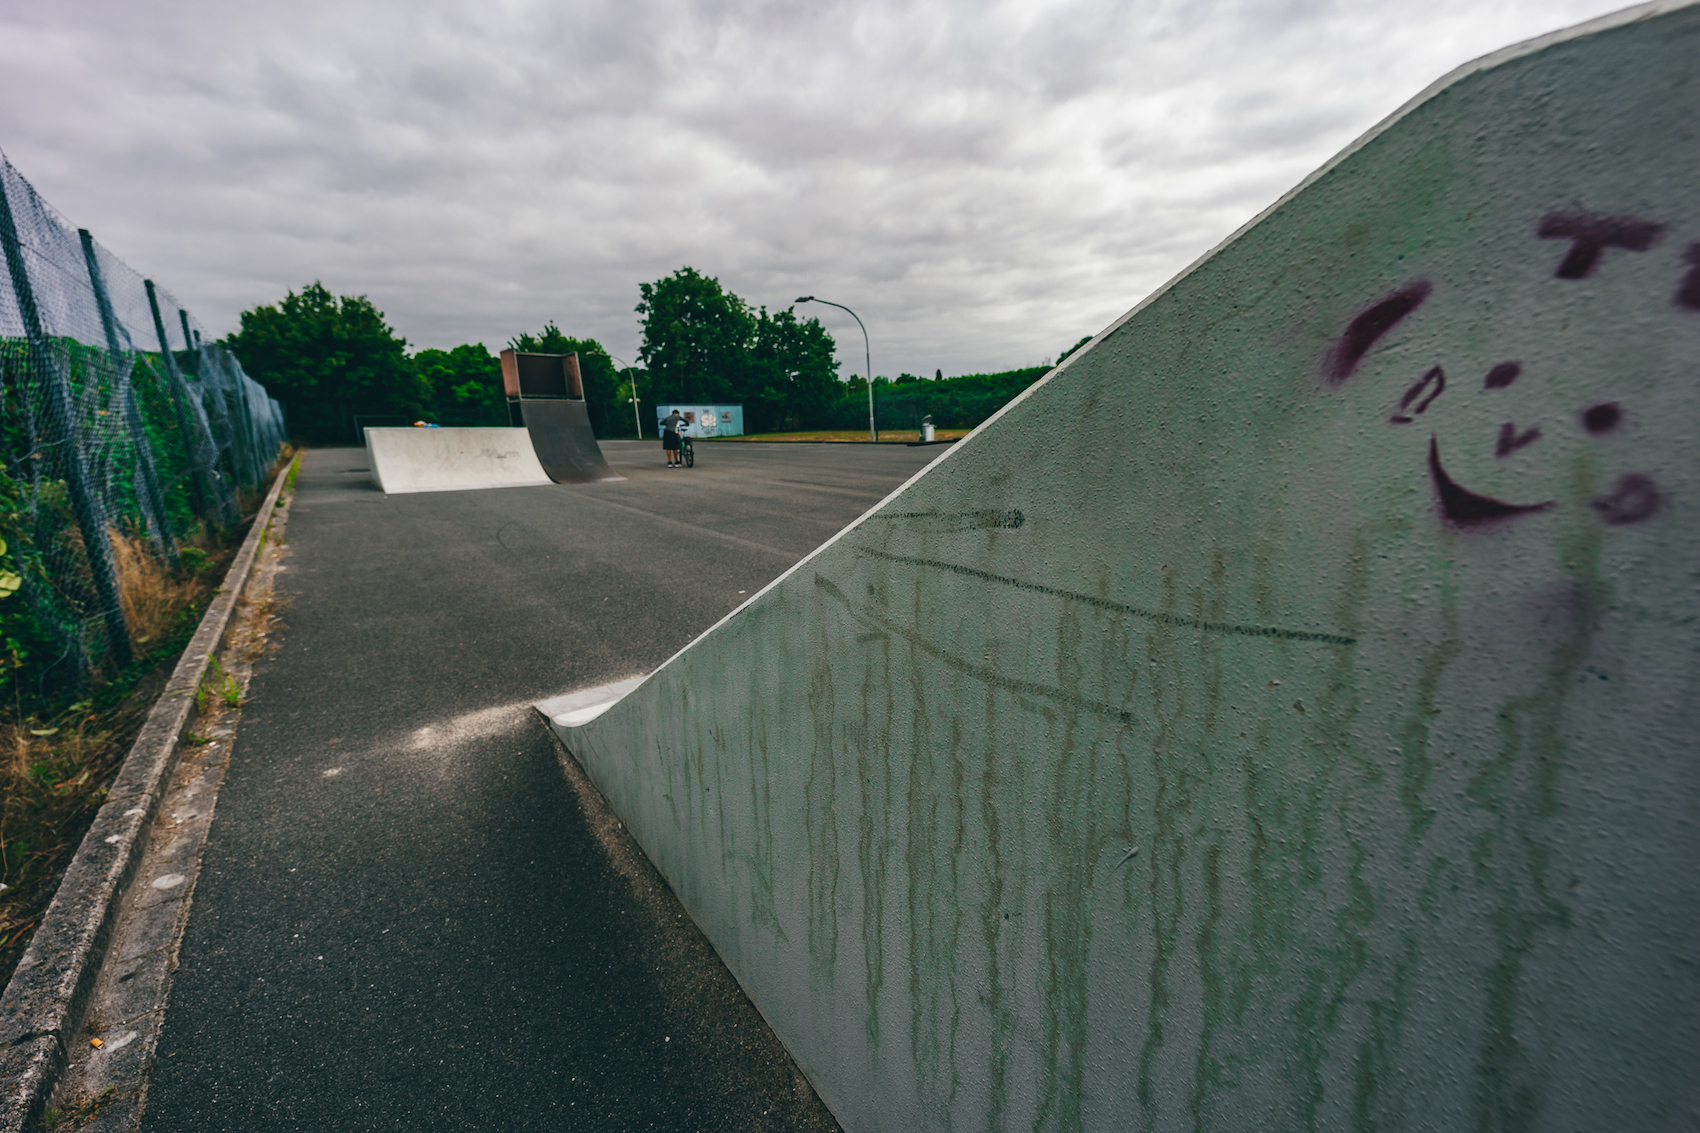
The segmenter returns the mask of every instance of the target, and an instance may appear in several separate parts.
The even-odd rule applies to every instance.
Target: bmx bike
[[[694,466],[694,445],[691,437],[681,432],[679,439],[679,445],[680,459],[683,465],[688,468]]]

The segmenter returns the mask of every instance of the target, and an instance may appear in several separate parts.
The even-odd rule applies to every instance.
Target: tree
[[[876,410],[882,428],[918,427],[922,416],[931,415],[940,428],[968,428],[978,425],[1008,401],[1049,372],[1052,367],[1043,365],[992,374],[965,375],[936,381],[894,382],[876,376]],[[845,429],[865,427],[867,418],[867,383],[858,376],[841,385],[841,392],[824,417],[826,426]]]
[[[750,431],[795,430],[822,417],[838,393],[836,343],[817,319],[799,320],[790,308],[769,316],[764,306],[756,318],[740,391]]]
[[[642,336],[639,356],[654,383],[653,396],[662,402],[678,400],[722,401],[734,399],[740,392],[756,323],[744,301],[722,288],[718,281],[687,266],[652,284],[640,284],[641,301],[637,306]]]
[[[1086,344],[1091,341],[1094,336],[1089,334],[1081,338],[1071,346],[1060,353],[1057,357],[1056,364],[1059,365],[1067,358]]]
[[[551,319],[537,335],[524,333],[509,339],[509,347],[519,352],[553,354],[577,354],[587,407],[594,431],[604,435],[625,430],[615,413],[618,408],[618,389],[621,383],[612,359],[598,340],[567,337]]]
[[[334,296],[317,280],[297,293],[291,290],[277,306],[263,305],[240,314],[240,330],[223,340],[248,372],[285,405],[292,432],[311,441],[336,443],[359,439],[357,418],[386,416],[409,420],[425,411],[431,393],[406,356],[406,340],[395,334],[367,296]]]
[[[441,425],[506,427],[508,420],[499,359],[480,343],[457,346],[451,350],[425,349],[413,356],[412,362],[419,377],[427,386],[432,419]]]
[[[738,402],[745,405],[747,427],[754,432],[812,424],[825,416],[839,392],[835,342],[817,319],[800,320],[790,308],[770,315],[764,306],[758,313],[715,280],[687,266],[656,282],[640,285],[641,360],[647,366],[651,395],[658,404],[673,401]]]

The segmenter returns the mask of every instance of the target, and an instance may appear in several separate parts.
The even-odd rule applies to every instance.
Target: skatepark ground
[[[364,449],[308,451],[290,514],[279,648],[257,667],[217,807],[159,1043],[144,1130],[683,1130],[836,1128],[741,992],[664,890],[582,809],[532,701],[647,672],[946,449],[893,446],[700,445],[695,469],[667,471],[655,442],[606,442],[604,452],[626,482],[385,496],[369,482]]]

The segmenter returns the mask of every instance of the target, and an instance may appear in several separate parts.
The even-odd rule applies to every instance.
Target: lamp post
[[[639,410],[634,368],[624,363],[616,356],[609,354],[610,358],[616,362],[621,362],[630,375],[631,393],[630,400],[633,406],[634,414],[634,425],[638,439],[643,439],[643,432]]]
[[[806,295],[795,300],[796,303],[817,302],[836,307],[850,313],[857,322],[864,336],[865,354],[865,362],[867,369],[869,413],[870,442],[877,442],[877,432],[875,418],[873,381],[871,371],[871,351],[865,326],[855,312],[846,306]]]

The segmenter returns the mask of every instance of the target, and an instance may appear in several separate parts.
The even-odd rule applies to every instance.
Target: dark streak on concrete
[[[939,518],[963,522],[967,529],[1019,529],[1025,524],[1025,515],[1018,509],[983,509],[959,512],[945,512],[934,510],[903,512],[883,512],[870,517],[868,521],[884,521]]]
[[[908,641],[923,652],[958,672],[989,685],[1021,695],[1036,696],[1118,720],[1125,725],[1132,726],[1137,722],[1134,715],[1109,704],[1077,696],[1058,688],[1004,676],[991,667],[975,665],[946,651],[914,631],[868,610],[854,607],[840,588],[818,573],[815,577],[815,585],[841,602],[852,617],[864,624],[876,625]]]
[[[858,553],[894,562],[945,571],[1085,604],[1119,613],[1129,614],[1158,624],[1243,636],[1347,646],[1356,645],[1357,637],[1292,630],[1276,627],[1244,626],[1164,613],[1031,582],[997,575],[953,563],[892,554],[857,545],[854,550]]]

